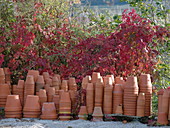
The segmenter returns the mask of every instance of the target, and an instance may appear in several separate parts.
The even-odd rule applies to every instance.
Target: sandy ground
[[[45,120],[31,119],[27,118],[19,119],[14,119],[10,118],[12,119],[4,119],[0,120],[0,128],[148,128],[148,126],[139,122],[135,121],[129,123],[123,124],[122,122],[118,122],[110,121],[106,122],[102,121],[98,122],[93,122],[81,120],[67,121],[59,121]],[[164,128],[170,128],[170,126],[164,126],[166,127],[161,127]],[[160,126],[159,128],[161,128]]]

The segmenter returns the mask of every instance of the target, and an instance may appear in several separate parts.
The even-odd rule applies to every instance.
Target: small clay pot
[[[87,114],[87,110],[86,106],[82,106],[80,107],[79,116],[78,114],[79,119],[86,120],[87,120],[88,114],[87,116],[88,112]]]
[[[91,76],[87,76],[83,78],[82,83],[82,88],[85,89],[87,88],[87,84],[90,83],[91,79]]]
[[[61,89],[61,90],[68,91],[68,80],[62,80]]]
[[[96,83],[99,78],[101,78],[101,76],[99,72],[93,72],[92,75],[92,80],[91,81],[94,85]]]
[[[39,71],[37,70],[28,70],[27,76],[28,75],[32,75],[34,77],[34,81],[37,81],[39,75]]]
[[[76,81],[74,77],[70,77],[68,81],[68,84],[69,90],[77,91],[77,86]]]
[[[111,77],[105,76],[104,78],[103,76],[104,87],[107,86],[113,86],[113,82]]]
[[[92,113],[93,118],[94,122],[96,120],[103,120],[103,116],[102,109],[101,107],[94,107],[93,115]]]

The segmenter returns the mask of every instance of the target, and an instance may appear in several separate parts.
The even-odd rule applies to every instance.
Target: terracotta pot
[[[101,78],[101,76],[99,72],[93,72],[92,75],[92,80],[91,81],[94,85],[96,83],[99,78]]]
[[[8,94],[6,103],[5,107],[5,111],[9,112],[10,111],[21,111],[22,109],[21,103],[19,97],[19,95],[9,95]]]
[[[10,86],[7,84],[0,84],[0,107],[5,107],[6,102],[7,98],[7,96],[11,94],[10,91]]]
[[[96,83],[95,86],[95,107],[102,107],[103,97],[104,87],[104,83],[102,82],[102,78],[99,78]]]
[[[30,112],[35,111],[40,111],[39,97],[37,96],[32,95],[28,95],[26,99],[26,101],[23,111],[32,111]]]
[[[48,102],[52,102],[53,99],[53,95],[55,95],[55,88],[53,87],[49,87],[48,90],[47,95],[48,93]]]
[[[42,115],[39,117],[42,119],[51,119],[55,120],[57,117],[56,109],[55,106],[54,102],[48,102],[50,103],[45,102],[47,103],[43,103],[42,111]]]
[[[162,104],[161,108],[162,106],[162,111],[163,113],[167,113],[168,114],[169,110],[168,112],[169,106],[169,101],[170,103],[169,99],[170,95],[169,97],[169,93],[168,89],[166,89],[163,94],[162,99]]]
[[[86,102],[87,110],[88,114],[92,114],[93,113],[94,103],[94,87],[93,83],[89,83],[87,84],[86,95]]]
[[[79,116],[78,114],[79,119],[86,120],[87,120],[88,114],[87,116],[88,112],[87,114],[87,110],[86,106],[82,106],[80,107]]]
[[[17,88],[25,89],[24,88],[24,84],[25,84],[24,80],[18,80]]]
[[[6,114],[5,113],[5,118],[22,118],[22,115],[20,114],[11,114],[13,115],[9,114],[10,115]]]
[[[115,112],[117,114],[123,114],[123,109],[121,104],[117,106]]]
[[[52,86],[52,79],[50,78],[46,78],[45,81],[46,84],[51,86],[50,87]]]
[[[161,112],[158,113],[158,118],[157,122],[162,125],[167,125],[168,124],[167,113]]]
[[[104,97],[103,106],[103,110],[104,114],[112,114],[112,103],[113,99],[112,98],[113,86],[108,84],[106,84],[106,86],[104,88]]]
[[[47,102],[47,97],[46,90],[44,89],[40,89],[38,96],[39,96],[39,100],[41,107],[43,103],[46,102]]]
[[[61,89],[61,90],[68,91],[68,80],[62,80]]]
[[[136,116],[143,117],[145,116],[145,93],[139,93],[138,99],[137,102],[137,112]]]
[[[114,86],[115,83],[115,79],[113,74],[111,75],[106,75],[107,77],[111,77],[111,79]]]
[[[113,109],[112,113],[115,113],[116,109],[119,104],[123,104],[123,93],[122,84],[115,84],[113,92],[113,102],[112,100],[113,104]]]
[[[164,91],[164,89],[160,89],[158,93],[158,113],[160,112],[164,112],[162,110],[162,98]]]
[[[77,86],[76,81],[74,77],[70,77],[68,81],[69,89],[70,90],[77,91]]]
[[[0,68],[0,84],[5,84],[5,76],[4,69],[2,68]]]
[[[76,98],[77,92],[72,90],[69,90],[71,101],[71,112],[74,113],[75,112],[77,108],[76,103]]]
[[[60,87],[61,85],[61,76],[58,74],[54,74],[54,77],[57,77],[59,82]]]
[[[4,68],[5,79],[5,83],[11,83],[11,73],[9,68]]]
[[[101,107],[94,107],[93,115],[92,113],[93,119],[94,121],[99,120],[103,120],[103,116],[102,109]]]
[[[40,91],[39,90],[44,88],[45,84],[44,77],[41,75],[40,74],[37,78],[36,85],[36,92]]]
[[[37,81],[39,75],[39,71],[37,70],[28,70],[27,76],[28,75],[32,75],[34,77],[34,81]]]
[[[91,79],[91,76],[87,76],[83,78],[82,83],[82,88],[85,89],[87,88],[87,84],[90,83]]]
[[[109,86],[113,86],[113,82],[111,77],[105,76],[104,78],[103,76],[104,87],[108,85]]]
[[[12,88],[12,93],[13,95],[17,95],[18,93],[17,85],[13,85]]]

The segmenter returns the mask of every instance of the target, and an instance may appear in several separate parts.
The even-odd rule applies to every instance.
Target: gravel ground
[[[42,120],[34,119],[24,118],[20,120],[21,119],[14,119],[10,118],[12,119],[4,119],[0,120],[0,128],[148,128],[148,126],[139,122],[135,121],[129,123],[123,124],[122,122],[118,122],[110,121],[106,122],[102,121],[98,122],[93,122],[81,120],[67,121],[60,121]],[[169,126],[164,126],[166,127],[161,127],[164,128],[170,128]],[[160,126],[159,128],[161,128]]]

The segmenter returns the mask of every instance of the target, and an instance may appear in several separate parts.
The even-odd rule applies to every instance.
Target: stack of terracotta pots
[[[28,118],[39,118],[41,111],[39,101],[39,97],[34,95],[28,95],[26,99],[25,105],[23,111],[23,115],[24,113],[23,117]]]
[[[87,120],[88,114],[87,116],[88,112],[87,114],[87,110],[86,106],[82,106],[80,107],[79,116],[78,114],[79,119],[86,120]]]
[[[49,87],[47,93],[48,100],[46,101],[51,102],[53,101],[53,97],[55,94],[55,87]]]
[[[94,110],[92,115],[93,117],[93,121],[102,121],[103,119],[103,115],[102,108],[100,107],[94,107]]]
[[[116,112],[116,110],[118,106],[123,104],[123,93],[122,84],[115,84],[113,92],[113,109],[112,113],[115,114]]]
[[[99,72],[93,72],[92,75],[91,83],[95,84],[100,77],[101,79],[101,76]]]
[[[83,78],[82,82],[81,86],[82,84],[82,89],[86,89],[87,88],[87,84],[91,82],[91,76],[87,76]]]
[[[101,107],[102,109],[103,101],[103,94],[104,90],[103,92],[104,88],[103,90],[104,86],[104,85],[102,77],[100,78],[98,78],[96,83],[95,84],[95,107]]]
[[[41,107],[45,101],[46,103],[47,101],[47,97],[46,90],[44,89],[40,89],[39,92],[38,97],[39,95],[39,100]]]
[[[5,76],[4,69],[2,68],[0,68],[0,84],[5,84]]]
[[[25,102],[28,94],[29,95],[34,95],[35,90],[35,86],[34,77],[31,75],[27,75],[25,83],[24,94],[24,104]]]
[[[45,84],[45,83],[43,75],[39,75],[37,78],[36,85],[36,94],[38,95],[39,90],[44,88]]]
[[[145,93],[139,93],[137,101],[137,111],[136,116],[143,117],[145,116]]]
[[[22,108],[19,97],[18,95],[8,95],[5,107],[5,117],[8,118],[22,118]]]
[[[94,105],[94,87],[93,83],[89,83],[87,84],[86,93],[86,102],[87,110],[88,114],[92,114],[93,113]]]
[[[17,85],[12,85],[12,93],[13,95],[17,95],[18,93]]]
[[[145,116],[150,116],[151,114],[152,109],[151,111],[152,106],[151,108],[152,104],[152,85],[151,81],[150,74],[141,74],[139,78],[139,89],[141,90],[138,90],[142,93],[145,93]]]
[[[138,86],[137,77],[130,76],[132,77],[128,77],[124,87],[124,103],[123,101],[124,105],[124,115],[135,116],[136,116],[137,100],[138,92],[139,90]]]
[[[45,82],[45,86],[44,87],[48,93],[48,88],[51,87],[52,87],[52,79],[50,78],[44,78]]]
[[[0,107],[5,107],[6,102],[7,98],[7,96],[11,94],[10,92],[10,88],[9,84],[0,84]]]
[[[24,103],[24,83],[25,85],[24,80],[19,80],[18,82],[17,89],[17,93],[19,96],[21,103],[22,107]]]
[[[42,111],[42,115],[39,117],[42,119],[49,120],[53,120],[57,119],[57,115],[55,106],[54,102],[48,102],[50,103],[46,102],[44,104],[43,102]]]
[[[5,78],[5,83],[9,84],[10,86],[11,82],[11,73],[9,69],[10,68],[4,68]]]
[[[62,121],[66,120],[70,120],[71,118],[71,104],[70,93],[68,92],[62,92],[59,103],[59,120],[64,120]]]
[[[112,97],[113,87],[111,77],[106,77],[104,80],[104,94],[103,109],[103,113],[106,114],[112,114],[112,99],[113,101]]]

